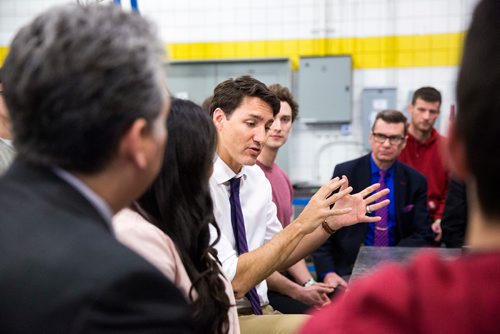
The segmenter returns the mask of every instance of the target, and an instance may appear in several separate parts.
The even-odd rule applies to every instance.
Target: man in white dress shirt
[[[237,301],[240,317],[240,325],[242,333],[253,333],[294,332],[308,316],[301,315],[282,315],[272,309],[268,304],[266,278],[275,271],[288,268],[320,245],[339,228],[361,222],[370,222],[379,221],[380,217],[368,217],[366,213],[387,205],[388,201],[370,204],[387,193],[387,189],[371,195],[380,185],[374,185],[353,196],[349,194],[352,190],[346,178],[330,180],[314,196],[298,218],[283,230],[277,217],[275,205],[272,201],[272,189],[262,170],[255,163],[267,138],[268,132],[280,107],[280,100],[261,82],[248,76],[244,76],[224,81],[215,88],[210,108],[210,112],[218,132],[217,158],[214,164],[214,172],[210,180],[211,191],[214,202],[214,214],[222,233],[219,241],[216,245],[218,256],[227,277],[231,280]],[[234,208],[230,196],[230,180],[238,178],[239,190],[239,197],[248,247],[248,252],[241,251],[235,239],[233,228]],[[251,292],[256,287],[261,309],[258,314],[251,307],[251,299],[243,297]],[[340,188],[339,192],[330,197],[331,193]]]

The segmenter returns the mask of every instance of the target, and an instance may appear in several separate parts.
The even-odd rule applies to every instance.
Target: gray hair
[[[387,123],[394,124],[402,123],[404,125],[403,132],[403,136],[406,136],[407,132],[407,119],[401,111],[390,109],[386,109],[377,113],[377,114],[372,125],[371,130],[373,133],[375,126],[376,122],[380,119]]]
[[[6,102],[12,118],[15,145],[21,158],[43,165],[57,165],[65,169],[88,173],[99,171],[112,158],[121,137],[136,119],[144,118],[149,124],[158,117],[167,95],[162,67],[163,49],[151,24],[136,13],[128,13],[115,5],[85,7],[72,4],[53,8],[40,15],[16,34],[5,62],[4,81]]]

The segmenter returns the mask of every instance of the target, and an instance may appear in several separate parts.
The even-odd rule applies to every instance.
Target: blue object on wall
[[[131,0],[131,6],[133,11],[139,12],[138,5],[138,0]]]
[[[132,11],[139,12],[138,4],[138,0],[130,0],[130,3]],[[121,5],[121,0],[113,0],[114,3],[120,5]]]

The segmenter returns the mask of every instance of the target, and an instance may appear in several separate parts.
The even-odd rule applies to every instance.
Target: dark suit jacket
[[[48,169],[17,160],[0,181],[0,333],[192,333],[189,308],[181,294],[159,271],[137,255],[119,243],[112,235],[109,224],[80,193]]]
[[[425,177],[414,169],[396,160],[394,179],[394,196],[397,222],[396,239],[398,246],[423,246],[432,244],[431,220],[426,206],[427,186]],[[342,276],[350,274],[360,247],[363,243],[369,226],[363,222],[352,226],[342,228],[330,237],[313,255],[318,277],[332,271]],[[371,184],[370,153],[360,158],[337,165],[332,178],[338,176],[346,175],[353,189],[353,193],[357,193]]]

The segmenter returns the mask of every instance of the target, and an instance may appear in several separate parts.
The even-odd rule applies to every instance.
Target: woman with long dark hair
[[[159,175],[144,195],[137,200],[131,209],[124,210],[115,216],[113,224],[118,239],[156,266],[178,286],[192,304],[194,321],[205,333],[239,333],[239,327],[233,292],[230,282],[223,276],[213,246],[219,239],[210,242],[210,227],[220,233],[213,216],[213,206],[208,184],[216,148],[216,132],[213,122],[207,113],[191,101],[176,99],[172,99],[170,114],[167,121],[168,137],[163,165]]]

